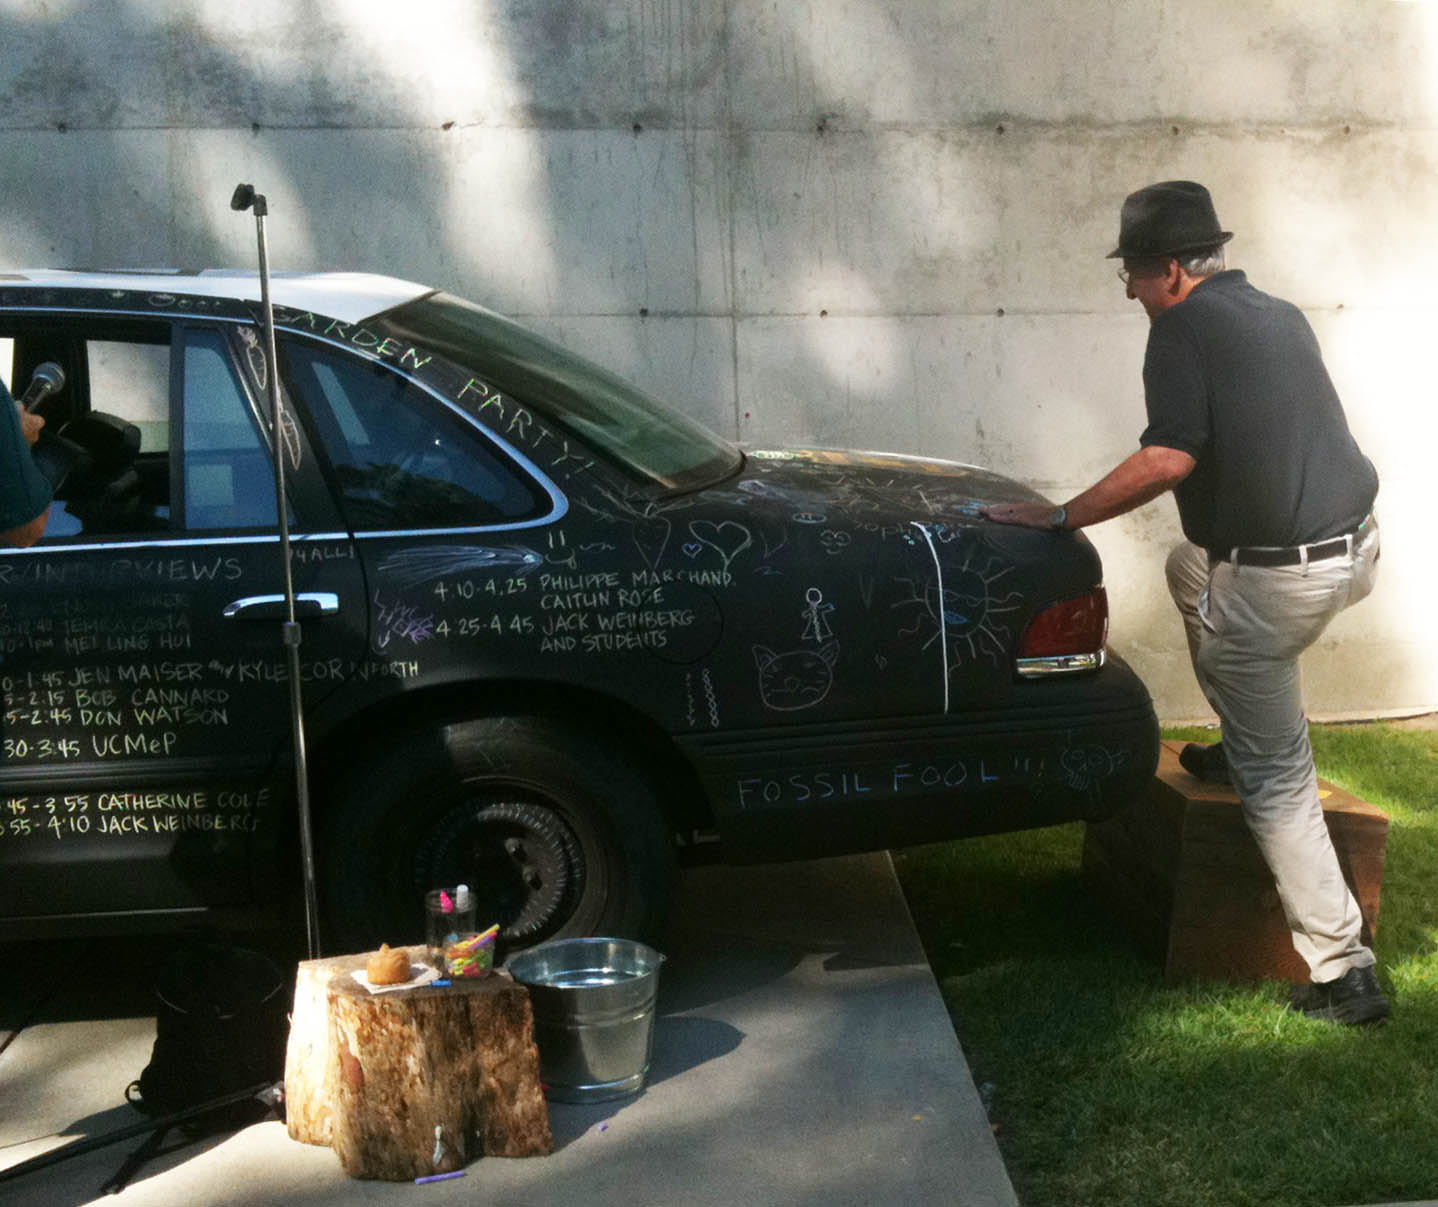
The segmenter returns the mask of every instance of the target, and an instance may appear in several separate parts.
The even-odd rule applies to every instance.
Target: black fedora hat
[[[1107,258],[1141,258],[1178,255],[1220,245],[1232,238],[1232,233],[1221,230],[1211,196],[1206,188],[1196,182],[1179,180],[1153,184],[1130,194],[1122,204],[1119,245]]]

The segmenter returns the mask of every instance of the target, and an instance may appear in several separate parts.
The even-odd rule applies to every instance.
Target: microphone
[[[46,361],[37,366],[24,393],[18,401],[23,410],[29,411],[50,395],[63,389],[66,381],[65,373],[57,363]]]
[[[253,186],[242,182],[235,187],[230,203],[231,210],[242,211],[253,208],[257,218],[267,216],[267,202],[264,195],[256,192]]]

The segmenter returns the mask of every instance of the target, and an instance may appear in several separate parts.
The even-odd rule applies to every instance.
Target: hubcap
[[[550,936],[572,915],[582,895],[586,875],[581,843],[562,817],[546,805],[520,800],[502,800],[485,803],[471,801],[451,811],[416,851],[416,889],[422,891],[440,884],[467,883],[477,899],[477,923],[483,926],[498,922],[505,947],[529,946]]]

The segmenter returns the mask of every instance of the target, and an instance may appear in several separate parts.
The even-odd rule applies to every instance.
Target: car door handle
[[[240,598],[226,605],[222,614],[227,619],[258,620],[278,620],[287,617],[286,598],[283,594],[270,594]],[[295,598],[295,614],[297,619],[336,615],[339,610],[339,596],[331,592],[306,592],[297,594]]]

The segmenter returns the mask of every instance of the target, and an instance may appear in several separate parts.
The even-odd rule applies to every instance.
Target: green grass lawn
[[[1207,983],[1167,988],[1158,966],[1086,892],[1079,876],[1082,825],[896,851],[895,864],[973,1074],[986,1101],[1012,1181],[1025,1207],[1313,1207],[1438,1198],[1438,733],[1367,725],[1312,729],[1319,773],[1387,811],[1391,820],[1376,949],[1381,979],[1394,1004],[1393,1018],[1380,1027],[1346,1029],[1285,1012],[1286,985]],[[1213,732],[1173,731],[1165,736],[1212,739]]]

